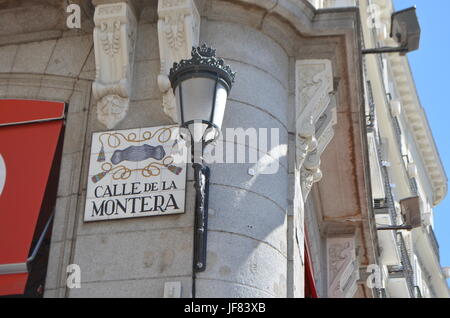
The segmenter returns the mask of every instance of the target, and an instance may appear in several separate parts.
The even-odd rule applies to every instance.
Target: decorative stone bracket
[[[93,84],[93,95],[97,102],[97,119],[109,129],[114,128],[118,123],[124,119],[127,113],[129,106],[131,91],[131,82],[133,73],[134,51],[136,39],[137,27],[136,17],[127,3],[123,2],[116,3],[96,5],[94,16],[95,29],[93,37],[94,43],[96,70],[96,78]]]
[[[328,279],[328,298],[352,298],[355,294],[357,290],[357,282],[359,278],[359,266],[356,258],[355,243],[355,235],[348,235],[344,236],[327,237],[327,257]]]
[[[174,62],[178,62],[183,59],[189,59],[191,56],[192,47],[198,45],[199,39],[200,16],[193,0],[158,0],[158,32],[161,66],[160,74],[158,77],[158,85],[163,95],[163,111],[176,122],[178,121],[176,111],[175,99],[173,94],[168,76],[170,70]]]
[[[303,228],[304,226],[304,213],[305,203],[313,184],[322,178],[322,173],[320,169],[320,157],[334,136],[334,131],[333,126],[337,123],[336,106],[336,100],[333,92],[333,76],[332,72],[331,61],[327,60],[300,60],[296,62],[295,77],[296,81],[295,94],[296,138],[296,155],[294,183],[294,199],[293,203],[294,217],[296,224],[296,234],[298,229],[302,237],[295,237],[300,247],[304,246]],[[304,259],[303,250],[300,250],[301,258]]]
[[[315,150],[307,154],[307,155],[302,167],[302,189],[304,199],[308,196],[313,184],[320,181],[322,178],[322,172],[320,168],[320,158],[326,148],[334,137],[334,127],[337,123],[336,100],[335,96],[331,94],[331,99],[328,107],[324,113],[319,119],[316,124],[315,137],[317,141],[317,146]]]
[[[332,72],[331,61],[327,60],[301,60],[296,62],[296,130],[297,134],[296,143],[297,150],[296,155],[296,169],[300,172],[301,186],[303,199],[305,201],[314,183],[320,181],[322,177],[322,173],[320,169],[320,157],[334,136],[334,126],[337,122],[336,109],[336,101],[333,92],[333,76]]]

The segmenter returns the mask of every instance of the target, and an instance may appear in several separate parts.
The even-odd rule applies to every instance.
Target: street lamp
[[[208,196],[210,169],[203,163],[203,152],[206,146],[219,138],[228,96],[235,78],[235,74],[228,65],[225,65],[223,60],[216,57],[216,50],[208,47],[204,45],[192,49],[192,58],[175,63],[170,71],[169,77],[176,99],[178,117],[182,133],[188,132],[187,136],[191,143],[192,160],[193,164],[196,196],[195,207],[194,242],[194,262],[193,266],[195,272],[203,272],[206,268],[208,207]]]
[[[361,52],[364,54],[375,54],[399,52],[402,55],[418,49],[420,41],[420,27],[416,12],[416,6],[410,8],[395,12],[391,15],[391,28],[390,37],[394,39],[399,45],[399,47],[385,47],[369,49],[365,49]]]
[[[403,230],[410,231],[414,229],[422,227],[422,219],[421,204],[420,197],[416,196],[400,200],[401,213],[403,217],[405,223],[401,225],[392,225],[382,226],[377,228],[378,231]]]

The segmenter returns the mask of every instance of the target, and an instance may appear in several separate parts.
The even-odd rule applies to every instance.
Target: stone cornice
[[[232,0],[232,2],[240,3],[244,5],[251,5],[266,10],[268,15],[275,15],[292,26],[297,32],[305,36],[310,35],[316,36],[321,35],[335,35],[342,34],[344,30],[354,32],[355,23],[359,18],[359,11],[356,7],[317,9],[306,0],[286,0],[282,1],[276,0]],[[340,28],[336,29],[335,21],[340,21]],[[333,21],[329,21],[330,15],[333,15]]]
[[[419,150],[425,167],[433,189],[433,204],[438,205],[446,196],[448,189],[448,180],[441,160],[424,110],[421,105],[416,89],[408,61],[406,57],[402,57],[397,54],[394,54],[388,57],[391,65],[392,71],[398,92],[401,98],[402,103],[409,126],[414,137],[415,142]]]

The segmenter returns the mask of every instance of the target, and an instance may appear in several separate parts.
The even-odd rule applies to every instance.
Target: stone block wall
[[[336,45],[345,45],[330,36],[308,41],[313,31],[312,23],[313,9],[304,1],[252,1],[195,0],[201,16],[200,42],[216,48],[218,53],[237,73],[236,82],[229,97],[223,128],[254,128],[279,129],[278,157],[259,148],[260,153],[279,161],[279,170],[274,174],[254,174],[249,171],[255,164],[211,164],[211,174],[207,270],[196,277],[197,297],[302,297],[304,288],[303,266],[303,211],[293,211],[296,154],[295,65],[298,59],[318,58],[333,59]],[[194,207],[193,174],[189,168],[186,198],[186,214],[178,215],[88,223],[83,222],[92,133],[109,130],[97,120],[97,107],[92,92],[92,84],[96,76],[93,36],[94,4],[112,2],[108,0],[82,1],[82,29],[69,31],[65,26],[66,13],[63,1],[47,0],[38,8],[29,0],[24,0],[21,5],[6,0],[8,7],[0,7],[0,17],[8,17],[13,26],[12,14],[33,16],[33,30],[10,29],[0,33],[0,98],[19,98],[64,101],[68,104],[63,155],[45,292],[45,297],[163,297],[165,282],[181,282],[183,297],[192,297],[193,212]],[[159,53],[157,1],[131,1],[126,1],[134,6],[138,24],[129,109],[127,115],[114,129],[127,129],[174,124],[173,119],[164,113],[161,94],[157,80],[161,70]],[[331,27],[320,19],[318,35],[327,35],[348,24],[347,17],[335,13]],[[66,288],[67,273],[66,269],[70,263],[81,267],[81,289]],[[249,151],[250,145],[234,140],[226,141]],[[47,20],[33,15],[33,10],[49,16]],[[296,30],[303,28],[306,36]]]

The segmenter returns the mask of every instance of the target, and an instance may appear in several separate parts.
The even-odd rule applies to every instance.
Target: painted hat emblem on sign
[[[6,167],[5,163],[1,154],[0,155],[0,195],[1,195],[5,184],[6,178]]]

